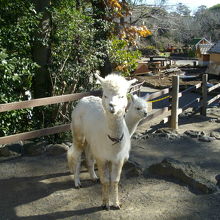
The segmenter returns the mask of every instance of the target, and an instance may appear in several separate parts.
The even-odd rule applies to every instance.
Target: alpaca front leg
[[[110,178],[109,173],[110,175],[109,168],[109,162],[104,162],[97,159],[96,158],[100,180],[102,187],[102,208],[108,210],[110,210],[109,199],[110,182]]]
[[[120,209],[121,206],[119,202],[118,189],[118,184],[120,180],[121,173],[124,161],[120,161],[119,163],[112,163],[111,180],[112,189],[113,197],[113,207],[116,209]]]

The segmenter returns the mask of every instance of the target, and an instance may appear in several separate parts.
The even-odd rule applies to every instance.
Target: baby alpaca
[[[87,144],[97,164],[102,188],[102,206],[109,210],[109,197],[110,185],[113,189],[113,206],[116,208],[120,208],[118,196],[118,184],[123,164],[129,158],[130,144],[130,135],[124,118],[125,110],[127,103],[127,93],[134,80],[129,81],[118,75],[111,74],[104,78],[96,75],[96,77],[101,83],[103,90],[102,105],[100,105],[100,98],[91,96],[82,98],[72,113],[72,121],[71,125],[73,137],[74,154],[74,159],[72,163],[73,169],[75,176],[75,186],[80,187],[79,174],[79,170],[82,150],[83,152]]]

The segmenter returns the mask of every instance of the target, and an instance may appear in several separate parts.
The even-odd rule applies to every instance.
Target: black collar
[[[119,138],[114,138],[109,135],[108,136],[109,139],[113,142],[115,142],[111,145],[119,144],[117,143],[121,142],[124,136],[124,134],[121,134],[123,135]]]

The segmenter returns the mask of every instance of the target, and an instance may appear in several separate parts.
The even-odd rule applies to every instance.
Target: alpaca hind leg
[[[112,163],[111,178],[111,182],[113,198],[113,207],[116,209],[120,209],[121,206],[119,202],[118,189],[118,184],[120,180],[121,173],[124,161],[121,161],[117,163]]]
[[[98,179],[98,178],[95,172],[95,161],[93,157],[90,149],[88,143],[85,148],[85,152],[86,160],[88,168],[88,170],[90,174],[90,176],[93,181],[97,181]]]
[[[80,188],[81,184],[80,179],[80,174],[81,156],[84,149],[85,143],[85,139],[81,134],[76,132],[77,130],[75,129],[75,135],[73,131],[73,138],[72,153],[73,159],[71,164],[70,162],[70,167],[71,165],[73,170],[74,176],[74,180],[75,186],[76,188]]]
[[[97,165],[98,167],[99,177],[100,175],[100,180],[102,187],[102,208],[108,210],[110,210],[109,199],[110,181],[109,162],[97,160],[96,158]]]

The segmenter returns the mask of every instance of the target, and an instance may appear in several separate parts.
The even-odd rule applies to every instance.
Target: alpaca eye
[[[107,96],[104,96],[104,98],[107,98]]]
[[[118,97],[121,98],[121,99],[125,97],[123,96]]]
[[[139,111],[141,109],[139,108],[135,108]]]

